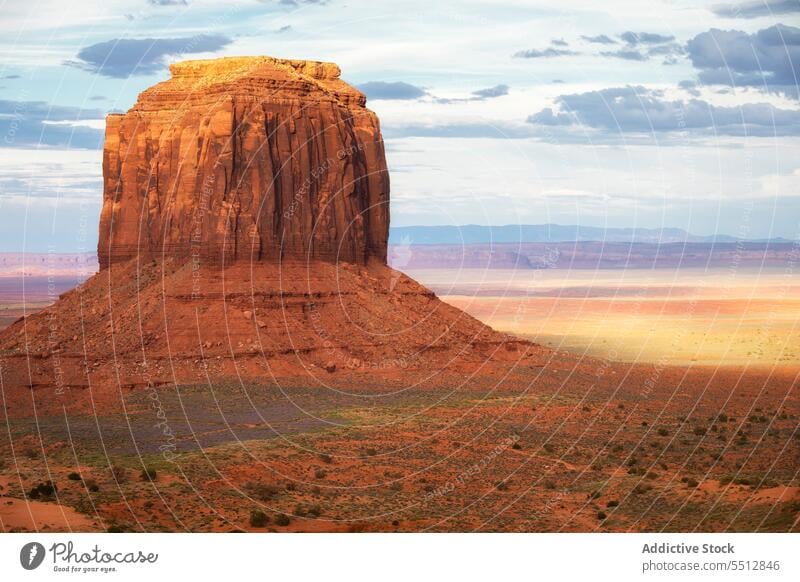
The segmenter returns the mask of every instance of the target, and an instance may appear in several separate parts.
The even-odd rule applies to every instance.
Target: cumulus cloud
[[[529,138],[536,135],[534,128],[529,125],[517,124],[499,121],[492,123],[477,123],[461,122],[430,124],[413,123],[403,124],[387,124],[382,127],[382,132],[385,139],[394,139],[414,137],[443,138],[473,138],[516,139]]]
[[[469,97],[457,98],[445,98],[435,97],[434,101],[441,104],[460,103],[467,102],[482,101],[507,95],[509,90],[508,85],[500,84],[495,86],[477,90],[472,92]]]
[[[46,146],[50,147],[97,148],[102,144],[103,137],[102,122],[105,112],[95,109],[82,109],[78,107],[59,106],[40,101],[18,101],[0,100],[0,133],[3,137],[0,141],[0,147],[9,148],[20,148]]]
[[[712,6],[711,11],[718,16],[728,18],[738,18],[749,19],[767,16],[772,16],[785,14],[800,13],[800,3],[796,0],[757,0],[749,2],[717,4]]]
[[[639,61],[643,61],[649,59],[645,54],[633,49],[620,49],[615,51],[602,51],[600,54],[603,56],[618,58],[626,60]]]
[[[479,90],[473,91],[472,95],[478,99],[482,99],[493,98],[508,95],[509,86],[504,84],[500,84],[495,86]]]
[[[539,58],[549,58],[561,56],[568,56],[578,54],[577,52],[566,49],[558,49],[550,47],[542,50],[535,49],[523,50],[516,52],[513,56],[516,58],[524,58],[528,59]]]
[[[76,59],[64,63],[101,75],[114,78],[124,78],[134,75],[147,75],[155,73],[167,67],[166,57],[171,56],[209,52],[214,52],[223,48],[233,41],[229,38],[219,34],[209,35],[202,34],[191,37],[175,38],[115,39],[91,45],[80,50]]]
[[[563,39],[551,39],[551,44],[555,46],[560,46],[564,47],[568,46],[568,43]]]
[[[626,31],[628,32],[621,33],[620,38],[628,44],[630,45],[649,44],[659,44],[674,41],[674,36],[668,36],[655,33]]]
[[[417,99],[426,95],[426,91],[419,87],[402,81],[394,82],[372,81],[357,86],[369,99],[380,100],[408,100]]]
[[[694,67],[700,70],[698,77],[702,83],[765,87],[797,98],[800,75],[800,28],[778,24],[751,34],[742,31],[713,29],[697,35],[687,43],[686,49]]]
[[[631,45],[612,51],[600,51],[602,56],[617,58],[633,61],[646,61],[655,57],[663,57],[663,63],[669,65],[677,63],[677,59],[685,53],[684,47],[674,42],[666,42],[668,43],[639,48]]]
[[[750,103],[735,107],[716,106],[700,99],[680,100],[665,99],[663,92],[639,86],[628,86],[575,94],[563,95],[556,99],[556,109],[546,108],[528,117],[528,123],[549,126],[574,126],[587,127],[613,133],[640,133],[690,131],[698,130],[710,134],[741,135],[800,135],[800,111],[784,110],[765,103]]]
[[[619,44],[615,40],[604,34],[594,36],[581,36],[582,39],[590,43],[601,44]]]

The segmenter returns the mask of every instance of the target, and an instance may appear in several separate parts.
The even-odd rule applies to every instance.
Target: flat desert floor
[[[443,300],[467,312],[496,329],[524,337],[547,346],[605,359],[678,365],[800,367],[800,274],[781,269],[751,270],[713,269],[535,270],[437,269],[413,271],[409,274],[435,291]]]
[[[12,414],[5,399],[0,404],[0,531],[709,531],[800,531],[800,399],[798,395],[798,281],[781,273],[634,271],[436,271],[410,273],[450,302],[494,326],[564,350],[510,360],[490,374],[433,375],[431,381],[415,382],[429,370],[391,374],[381,370],[355,376],[331,374],[329,387],[256,378],[195,385],[170,384],[147,390],[101,387],[120,398],[118,411],[51,413],[33,418]]]

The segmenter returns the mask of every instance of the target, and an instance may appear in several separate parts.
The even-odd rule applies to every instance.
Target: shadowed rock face
[[[339,79],[339,67],[330,63],[251,57],[182,62],[171,66],[172,78],[141,93],[135,106],[125,114],[108,116],[103,162],[104,195],[98,251],[101,268],[135,257],[193,259],[212,263],[236,260],[316,259],[362,263],[375,259],[385,264],[389,218],[389,182],[378,118],[366,108],[364,95]]]

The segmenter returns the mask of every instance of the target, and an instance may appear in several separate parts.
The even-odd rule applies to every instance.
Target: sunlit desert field
[[[414,270],[410,274],[431,288],[446,301],[497,329],[528,338],[545,345],[614,360],[683,364],[796,367],[800,365],[800,276],[787,269],[753,270],[715,269],[537,270],[437,269]]]

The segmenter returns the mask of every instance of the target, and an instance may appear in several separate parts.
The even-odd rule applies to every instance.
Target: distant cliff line
[[[785,268],[800,261],[800,242],[769,242],[747,241],[725,242],[678,242],[662,243],[594,241],[440,244],[419,244],[407,238],[400,238],[400,242],[394,242],[394,233],[390,238],[388,253],[389,264],[400,271],[435,268],[542,269],[608,269],[699,268]],[[97,272],[99,266],[96,253],[13,253],[0,253],[0,277],[17,276],[35,276],[76,277],[83,279]]]

